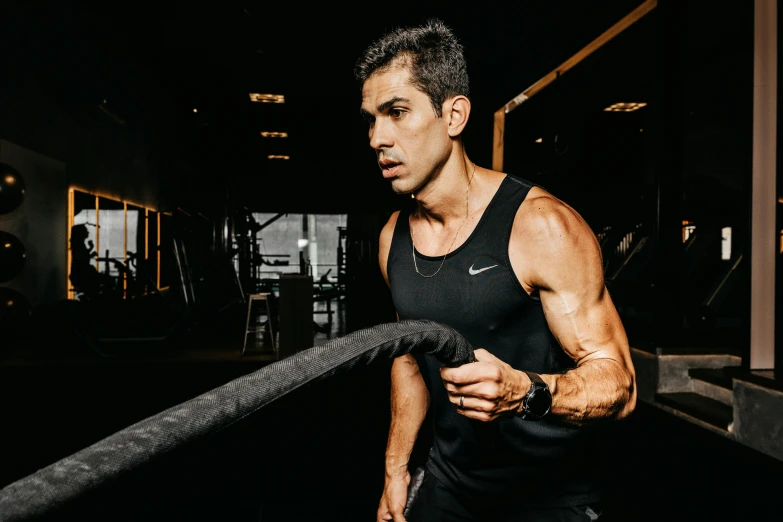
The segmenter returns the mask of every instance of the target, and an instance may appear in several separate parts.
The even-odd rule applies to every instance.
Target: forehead
[[[393,67],[376,71],[366,80],[362,88],[362,109],[369,112],[375,112],[380,105],[389,100],[397,98],[403,98],[415,101],[421,98],[426,102],[426,95],[412,84],[408,68],[394,66]]]

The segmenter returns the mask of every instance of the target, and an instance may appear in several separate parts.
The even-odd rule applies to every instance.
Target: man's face
[[[427,95],[410,84],[407,68],[393,67],[374,74],[363,84],[361,111],[368,123],[370,145],[374,150],[384,178],[390,181],[394,191],[399,194],[415,192],[431,178],[445,162],[451,150],[451,140],[448,133],[448,126],[445,118],[438,118]]]

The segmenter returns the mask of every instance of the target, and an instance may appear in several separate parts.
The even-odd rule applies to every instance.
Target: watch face
[[[538,389],[529,397],[526,403],[526,408],[533,416],[540,417],[547,414],[551,406],[551,396],[544,389]]]

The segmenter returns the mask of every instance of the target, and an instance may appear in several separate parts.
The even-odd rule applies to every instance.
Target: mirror
[[[106,279],[99,276],[96,245],[97,245],[97,197],[81,191],[72,190],[72,213],[69,231],[68,270],[69,287],[68,292],[69,299],[83,300],[101,293],[103,284],[110,283]]]

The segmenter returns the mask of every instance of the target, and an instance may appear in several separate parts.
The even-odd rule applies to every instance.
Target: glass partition
[[[97,233],[96,250],[98,254],[98,268],[101,273],[110,276],[113,281],[113,286],[118,296],[124,296],[126,267],[125,205],[121,202],[104,197],[98,196]]]
[[[139,205],[77,189],[69,189],[68,265],[68,298],[75,300],[106,298],[124,299],[137,297],[159,289],[159,235],[158,213]]]
[[[135,298],[143,296],[154,289],[150,287],[146,237],[147,231],[146,211],[143,207],[126,202],[125,215],[125,237],[126,265],[127,269],[125,287],[126,298]]]

